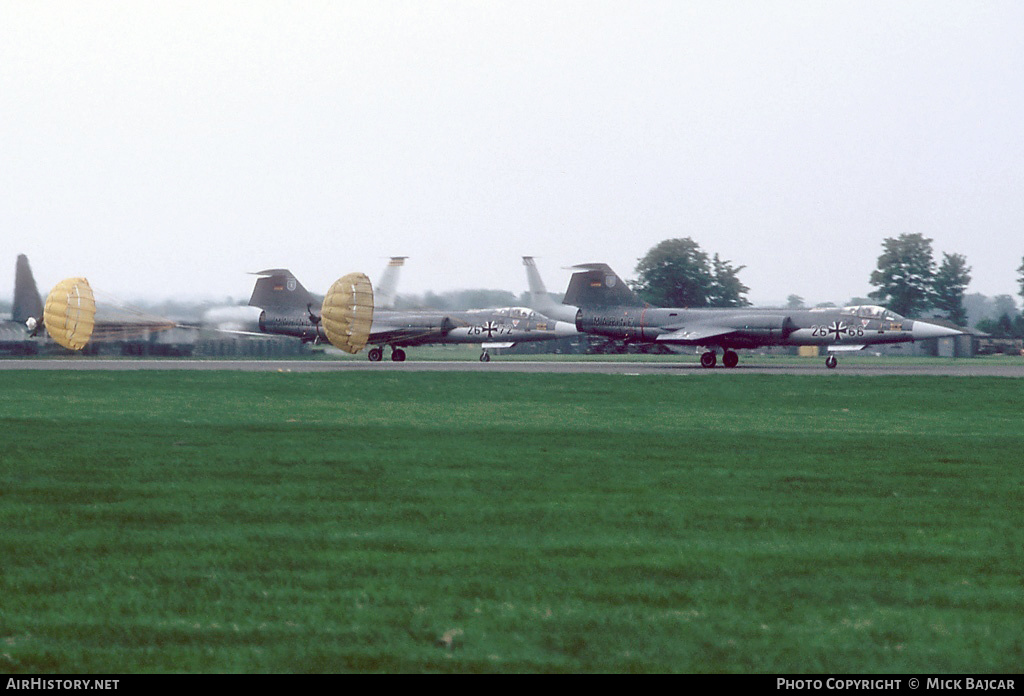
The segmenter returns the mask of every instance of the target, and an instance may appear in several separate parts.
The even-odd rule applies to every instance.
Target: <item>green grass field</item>
[[[720,375],[698,374],[653,376],[381,373],[331,374],[0,372],[0,673],[479,671],[846,673],[1019,672],[1024,659],[1024,469],[1024,382],[1010,379]]]

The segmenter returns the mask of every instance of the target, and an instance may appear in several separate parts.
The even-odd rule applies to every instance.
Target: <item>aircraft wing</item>
[[[694,343],[711,338],[733,333],[737,331],[736,327],[732,327],[713,325],[698,325],[688,328],[681,328],[658,336],[656,340],[661,343]]]
[[[413,345],[417,343],[431,342],[442,338],[450,332],[451,328],[447,327],[412,326],[399,324],[385,325],[373,323],[368,342],[375,344],[394,342]]]
[[[834,344],[826,347],[827,351],[832,352],[853,352],[861,350],[867,347],[866,344]]]

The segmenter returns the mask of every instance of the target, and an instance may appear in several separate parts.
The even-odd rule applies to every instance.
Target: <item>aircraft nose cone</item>
[[[953,329],[923,321],[914,321],[911,330],[914,341],[936,338],[950,337],[963,334],[963,332]]]

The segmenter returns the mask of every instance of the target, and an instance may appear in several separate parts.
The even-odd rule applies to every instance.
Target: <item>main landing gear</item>
[[[380,362],[383,357],[383,348],[375,346],[368,351],[367,356],[371,362]],[[392,347],[391,360],[395,362],[402,362],[406,360],[406,354],[404,350],[398,347]]]
[[[729,350],[725,350],[722,357],[723,365],[727,368],[733,368],[737,366],[739,361],[739,356],[735,351]],[[701,355],[700,362],[703,368],[714,368],[717,363],[717,355],[715,351],[707,351]]]

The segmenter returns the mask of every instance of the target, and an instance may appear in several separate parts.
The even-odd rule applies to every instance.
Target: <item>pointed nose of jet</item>
[[[923,321],[914,321],[911,328],[911,331],[914,341],[936,338],[942,338],[960,335],[964,333],[958,330]]]

